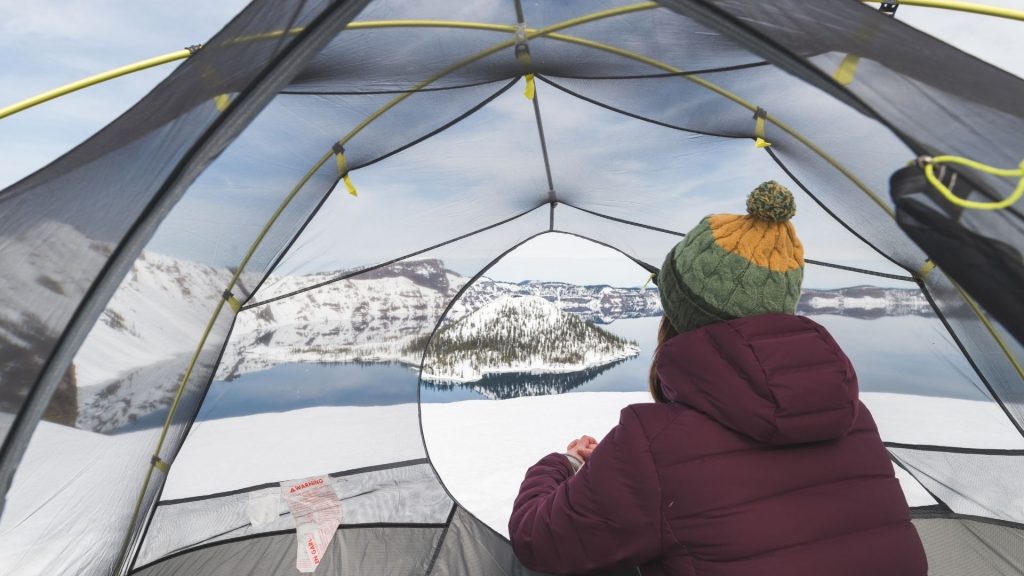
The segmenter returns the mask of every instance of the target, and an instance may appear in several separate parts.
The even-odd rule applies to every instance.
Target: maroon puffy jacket
[[[644,575],[734,576],[921,576],[927,573],[926,558],[891,463],[869,412],[858,400],[857,380],[850,362],[823,327],[804,317],[770,314],[710,325],[678,336],[664,343],[657,371],[670,404],[638,404],[622,409],[620,423],[602,440],[588,462],[575,476],[564,454],[549,454],[527,472],[508,525],[514,550],[524,565],[538,571],[565,574],[638,566]]]

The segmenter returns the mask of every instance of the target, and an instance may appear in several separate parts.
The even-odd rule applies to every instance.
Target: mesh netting
[[[0,520],[0,571],[23,574],[125,573],[133,558],[141,573],[291,573],[295,539],[286,519],[261,532],[245,526],[243,488],[309,475],[423,460],[417,371],[427,342],[447,311],[451,322],[472,309],[468,284],[496,259],[539,233],[569,233],[612,247],[648,271],[703,215],[741,211],[744,195],[762,180],[775,179],[800,192],[797,225],[808,248],[808,277],[838,285],[875,284],[913,289],[928,256],[896,226],[887,194],[889,175],[920,152],[959,154],[1004,167],[1019,164],[1024,117],[1018,80],[855,2],[666,1],[663,5],[578,0],[544,3],[379,0],[368,4],[355,26],[338,34],[364,3],[255,3],[121,119],[49,167],[0,193],[0,440],[3,444],[0,486],[21,463]],[[920,341],[911,343],[840,316],[823,321],[837,334],[875,341],[850,353],[865,369],[864,391],[888,441],[937,445],[928,451],[901,445],[892,450],[916,481],[952,511],[981,518],[918,518],[935,574],[1020,573],[1019,515],[1015,510],[1018,457],[958,451],[1021,448],[1024,408],[1020,348],[997,323],[989,326],[942,270],[933,270],[912,296],[926,303],[913,318]],[[372,493],[349,502],[352,523],[334,539],[327,569],[361,572],[525,573],[503,540],[461,509],[449,516],[450,500],[423,464],[344,476]],[[1021,210],[961,215],[966,228],[993,234],[1019,253],[1024,243]],[[1008,181],[980,176],[972,198],[1006,196]],[[885,394],[926,396],[916,412],[887,407]],[[344,378],[329,378],[288,364],[347,364]],[[297,421],[331,448],[304,454]],[[830,77],[858,55],[851,82],[842,87]],[[395,289],[417,303],[402,309],[380,295]],[[234,385],[241,375],[257,373],[263,380]],[[761,131],[754,116],[759,107],[768,115]],[[166,485],[162,462],[174,464]]]

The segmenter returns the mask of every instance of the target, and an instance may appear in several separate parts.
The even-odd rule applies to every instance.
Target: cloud
[[[970,13],[905,5],[901,5],[897,12],[897,19],[1015,75],[1024,78],[1024,62],[1021,58],[1024,22]],[[1020,0],[987,0],[982,4],[1024,11],[1024,3]]]
[[[174,51],[209,38],[246,4],[246,0],[158,2],[154,0],[131,2],[108,0],[54,0],[41,2],[0,2],[0,53],[4,53],[4,64],[0,69],[0,108],[71,82],[143,59]],[[137,101],[173,70],[176,64],[166,65],[116,79],[43,104],[0,121],[0,149],[17,151],[17,163],[8,155],[0,169],[0,190],[42,167],[105,126]]]

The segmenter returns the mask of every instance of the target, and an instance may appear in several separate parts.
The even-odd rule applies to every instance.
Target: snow
[[[601,438],[618,423],[620,409],[629,404],[651,402],[647,392],[602,392],[567,394],[544,397],[525,397],[499,401],[475,400],[446,404],[427,404],[422,407],[423,427],[429,455],[442,480],[455,499],[493,528],[506,535],[513,502],[526,470],[545,454],[564,451],[569,441],[584,434]],[[884,440],[967,447],[1024,448],[1024,441],[994,403],[892,394],[869,393],[861,397],[875,417]],[[935,504],[927,492],[905,472],[897,468],[897,475],[911,506]]]
[[[855,308],[868,310],[877,309],[885,309],[889,303],[888,298],[874,298],[870,297],[852,298],[831,298],[816,297],[808,299],[808,305],[814,308],[828,308],[832,307],[845,308]]]
[[[240,314],[217,378],[226,379],[290,362],[400,362],[418,366],[422,350],[411,350],[410,346],[430,333],[449,302],[469,280],[450,271],[437,258],[406,261],[364,273],[359,276],[330,283],[291,298],[275,301]],[[658,315],[660,311],[656,292],[625,288],[585,287],[561,283],[535,282],[517,284],[481,278],[454,303],[445,320],[446,324],[451,324],[503,298],[544,300],[553,308],[606,323],[618,318]],[[274,278],[273,294],[280,294],[327,281],[345,274],[339,271],[312,275]],[[625,356],[599,358],[595,357],[580,366],[554,367],[538,364],[510,367],[503,371],[572,371],[609,362]],[[483,373],[444,374],[447,381],[470,381],[479,379]]]
[[[94,326],[75,358],[76,373],[79,387],[104,385],[146,366],[159,363],[192,351],[231,276],[227,270],[147,252],[142,254],[118,289],[101,318]]]
[[[884,440],[888,442],[961,447],[965,448],[1018,449],[1024,448],[1024,439],[995,402],[953,399],[947,398],[871,392],[861,394],[861,399],[870,409]]]
[[[933,316],[934,312],[926,297],[919,290],[911,289],[884,288],[866,285],[826,290],[805,288],[798,310],[803,313],[825,312],[858,317],[876,317],[880,315],[916,315]]]
[[[425,457],[420,434],[415,403],[386,406],[352,407],[318,407],[279,413],[269,413],[207,421],[195,425],[174,464],[163,493],[163,499],[174,499],[221,492],[249,486]]]
[[[639,347],[584,322],[544,298],[537,296],[501,296],[461,319],[444,327],[434,336],[433,345],[440,348],[451,346],[457,349],[442,355],[432,355],[424,365],[423,379],[436,382],[469,382],[481,380],[485,375],[507,373],[572,373],[639,355]],[[574,339],[565,336],[575,329],[580,329],[579,337]],[[532,354],[524,353],[529,345],[539,350]],[[488,344],[469,345],[486,340]],[[564,358],[579,358],[572,363]]]
[[[160,429],[152,429],[110,436],[44,422],[40,424],[15,477],[0,524],[0,575],[26,576],[59,573],[104,573],[109,569],[96,565],[96,558],[117,552],[123,540],[122,526],[129,520]],[[197,423],[172,467],[162,498],[166,499],[193,496],[374,465],[424,457],[415,403],[391,406],[314,408]]]
[[[111,436],[41,422],[13,484],[0,525],[0,574],[25,575],[99,571],[91,559],[120,545],[123,535],[109,531],[129,516],[159,430],[153,429]],[[322,407],[198,422],[173,466],[162,498],[167,499],[206,494],[371,465],[424,457],[415,403],[390,406]],[[601,439],[617,422],[620,409],[629,404],[649,401],[646,392],[591,392],[495,401],[475,400],[422,406],[423,429],[429,454],[445,486],[464,507],[504,534],[514,498],[526,469],[545,454],[562,451],[571,439],[586,433]],[[875,416],[885,440],[971,447],[1024,448],[1024,442],[993,403],[869,392],[862,397]],[[911,505],[926,505],[933,502],[914,481],[898,472]]]
[[[419,366],[423,343],[448,304],[468,280],[447,269],[442,260],[426,258],[393,264],[240,313],[215,378],[230,379],[285,363],[396,362]],[[79,426],[105,432],[130,423],[169,403],[185,365],[231,273],[226,270],[145,251],[134,265],[74,359],[79,397]],[[454,303],[444,323],[450,328],[469,315],[496,310],[496,301],[516,302],[525,309],[550,302],[550,322],[565,311],[596,322],[655,315],[661,311],[656,290],[534,281],[510,283],[481,278]],[[581,345],[553,339],[552,349],[564,348],[572,362],[557,362],[552,354],[518,360],[510,365],[480,357],[428,364],[425,377],[442,382],[470,382],[499,373],[564,373],[602,366],[637,354],[628,346],[595,347],[597,340]],[[831,291],[809,290],[804,294],[812,308],[843,314],[917,314],[922,305],[916,292],[863,286]],[[277,294],[336,279],[341,271],[280,277],[272,283]],[[54,306],[60,305],[62,288],[48,278],[62,276],[42,267],[38,276],[0,280],[35,286],[42,282]],[[4,321],[16,331],[22,320],[0,318],[0,338],[5,335]],[[71,229],[59,233],[64,240],[86,241]],[[95,257],[102,258],[105,246],[95,245]],[[18,343],[19,333],[11,332],[6,336]],[[32,247],[22,246],[17,249],[30,254]]]

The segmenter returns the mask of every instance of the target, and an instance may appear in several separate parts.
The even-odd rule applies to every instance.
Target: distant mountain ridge
[[[481,278],[468,288],[469,279],[446,268],[440,259],[422,259],[396,263],[333,282],[342,272],[271,277],[255,301],[319,284],[325,285],[239,313],[215,378],[225,381],[284,363],[394,362],[419,367],[423,345],[451,300],[458,296],[442,325],[448,325],[501,298],[539,298],[582,319],[601,325],[620,319],[658,316],[661,312],[657,289],[580,286],[562,282],[527,281],[516,283]],[[157,254],[143,253],[75,358],[71,400],[79,407],[72,415],[80,426],[101,431],[115,429],[171,403],[185,363],[202,331],[214,303],[231,274],[225,270]],[[897,314],[928,315],[931,309],[919,291],[861,286],[834,290],[805,290],[798,312],[805,314],[840,314],[862,319]],[[156,293],[175,295],[159,299],[175,306],[150,307]],[[57,288],[43,275],[34,280],[53,292]]]
[[[886,288],[865,285],[831,290],[809,289],[803,290],[797,312],[804,315],[825,314],[839,315],[865,319],[877,318],[887,316],[933,316],[934,312],[926,297],[918,289],[908,289]]]

